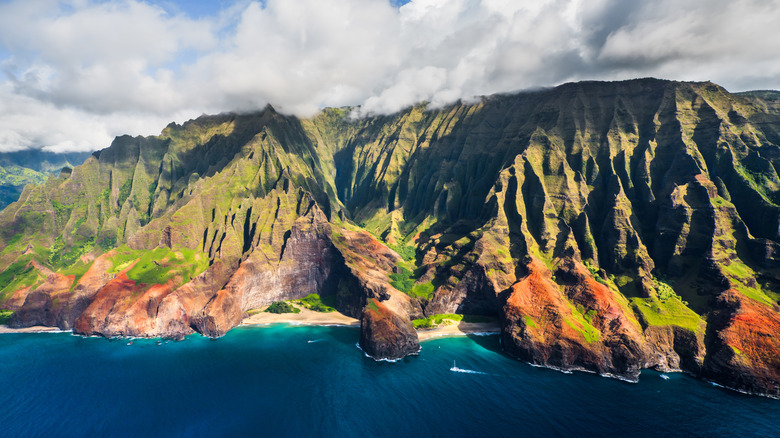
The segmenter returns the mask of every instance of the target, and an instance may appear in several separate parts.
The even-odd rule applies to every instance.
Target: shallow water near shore
[[[384,436],[596,436],[626,434],[633,436],[774,436],[780,428],[780,401],[744,395],[675,372],[665,381],[658,372],[645,371],[635,385],[586,373],[567,374],[530,366],[502,354],[497,336],[443,338],[426,341],[420,354],[394,363],[372,361],[355,348],[359,332],[355,327],[274,326],[237,328],[215,341],[195,335],[181,342],[150,340],[111,340],[79,337],[66,333],[0,334],[0,436]]]

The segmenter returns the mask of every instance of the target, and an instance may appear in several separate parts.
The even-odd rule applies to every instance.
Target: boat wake
[[[325,339],[317,339],[313,340],[308,340],[307,343],[314,343],[323,341]]]
[[[458,368],[456,365],[454,360],[453,362],[453,367],[450,368],[450,371],[462,373],[473,374],[488,374],[483,372],[473,370]]]

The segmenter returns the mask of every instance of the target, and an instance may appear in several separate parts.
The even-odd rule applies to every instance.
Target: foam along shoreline
[[[57,327],[41,326],[36,326],[20,328],[11,328],[6,325],[0,325],[0,334],[15,333],[30,333],[53,332],[61,332],[64,331]]]
[[[359,326],[359,320],[340,313],[336,311],[332,312],[317,312],[297,306],[294,306],[300,309],[300,313],[285,313],[281,314],[269,313],[262,311],[254,313],[243,319],[241,325],[262,325],[282,323],[309,325],[336,325]]]
[[[448,337],[474,335],[483,335],[500,334],[500,326],[498,322],[471,323],[465,322],[460,322],[456,324],[441,324],[437,327],[432,329],[422,329],[417,331],[419,342],[441,337]]]

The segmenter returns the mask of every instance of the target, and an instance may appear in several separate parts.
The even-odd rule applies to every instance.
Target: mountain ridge
[[[159,137],[121,137],[68,174],[25,189],[19,201],[0,212],[0,284],[5,307],[14,311],[11,325],[54,325],[84,334],[181,337],[194,331],[217,337],[239,323],[246,311],[280,300],[296,299],[313,292],[332,297],[341,312],[361,319],[361,348],[376,358],[398,358],[420,349],[410,320],[442,313],[488,314],[501,318],[503,344],[507,353],[531,363],[565,369],[582,369],[635,380],[642,368],[679,369],[746,391],[780,396],[780,346],[773,336],[780,332],[780,251],[780,111],[764,95],[732,94],[715,84],[641,79],[629,81],[577,83],[428,110],[419,105],[396,114],[352,119],[347,109],[328,109],[308,120],[279,114],[271,106],[258,113],[208,116],[165,128]]]
[[[12,152],[0,152],[0,210],[18,199],[25,185],[30,183],[41,184],[52,174],[59,173],[61,169],[82,163],[91,153],[58,153],[48,152],[35,149]]]

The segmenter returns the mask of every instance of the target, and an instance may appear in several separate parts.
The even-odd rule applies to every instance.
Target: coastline
[[[251,314],[242,320],[240,326],[253,325],[264,325],[282,323],[306,325],[332,325],[359,326],[359,320],[345,315],[338,312],[317,312],[304,308],[296,306],[300,309],[300,313],[285,313],[279,314],[271,313],[267,313],[263,311]]]
[[[295,306],[300,309],[300,313],[284,313],[280,314],[261,312],[253,313],[242,320],[240,326],[279,324],[308,325],[323,325],[360,326],[359,320],[337,312],[317,312],[303,307]],[[451,337],[473,335],[487,335],[500,334],[500,327],[498,322],[488,322],[474,323],[460,322],[456,324],[440,324],[437,328],[427,329],[417,329],[417,335],[420,342],[443,337]]]
[[[337,312],[317,312],[301,307],[301,312],[296,314],[291,313],[279,314],[260,312],[252,314],[243,319],[239,326],[282,324],[328,326],[348,326],[359,327],[361,321]],[[451,337],[473,335],[491,335],[500,333],[500,326],[496,323],[469,323],[462,322],[458,324],[444,325],[431,329],[417,330],[418,338],[420,342],[443,337]],[[0,325],[0,334],[58,332],[64,332],[59,327],[37,326],[18,328],[11,328],[6,325]]]
[[[420,342],[443,337],[452,337],[472,335],[489,335],[500,334],[500,325],[496,322],[476,323],[460,322],[457,324],[451,324],[449,325],[441,324],[437,327],[432,329],[417,330],[418,338]]]
[[[0,325],[0,334],[19,333],[30,333],[53,332],[61,332],[64,331],[57,327],[41,326],[35,326],[20,328],[11,328],[6,325]]]

